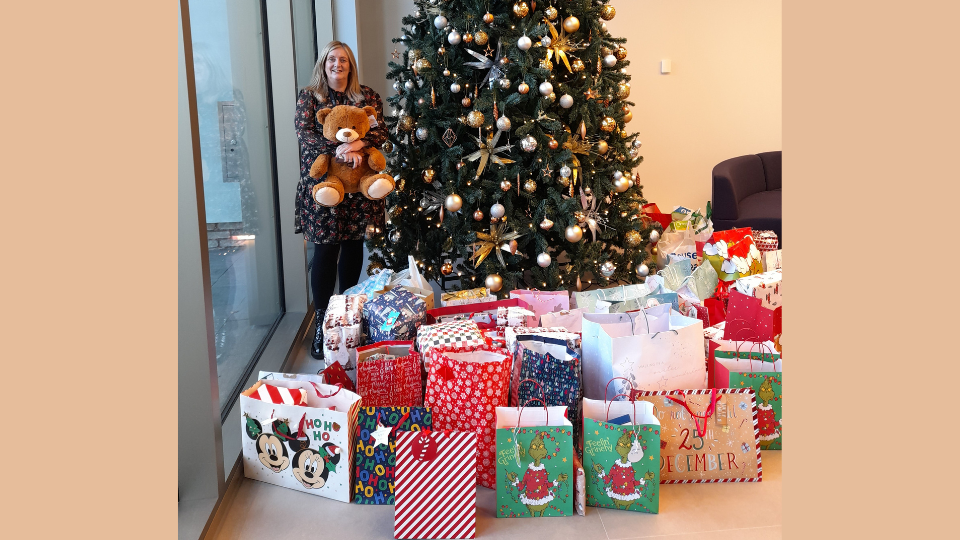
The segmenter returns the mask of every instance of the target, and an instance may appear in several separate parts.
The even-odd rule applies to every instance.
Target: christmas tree
[[[416,13],[403,18],[403,36],[393,40],[407,49],[394,51],[388,75],[397,93],[386,100],[397,112],[386,119],[391,134],[383,149],[398,187],[387,199],[387,229],[372,231],[368,241],[371,268],[406,269],[411,254],[428,280],[456,272],[463,288],[486,286],[502,295],[514,288],[571,289],[639,282],[648,271],[646,245],[655,226],[642,218],[642,186],[635,184],[632,171],[642,160],[636,135],[622,130],[631,117],[625,39],[610,36],[603,22],[615,17],[615,9],[603,0],[555,0],[551,2],[502,2],[491,0],[418,0]]]

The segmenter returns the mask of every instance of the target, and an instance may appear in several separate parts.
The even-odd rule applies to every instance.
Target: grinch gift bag
[[[782,361],[768,344],[739,342],[736,351],[722,350],[714,350],[716,381],[717,386],[733,388],[750,388],[754,390],[758,413],[759,442],[761,450],[782,450]]]
[[[761,482],[762,473],[757,410],[752,388],[726,388],[703,390],[674,390],[666,392],[636,391],[634,398],[652,404],[654,414],[661,424],[660,469],[661,483]]]
[[[313,375],[260,372],[260,381],[240,395],[240,404],[244,427],[242,450],[245,477],[345,502],[350,500],[353,469],[353,437],[360,400],[358,395],[339,387],[322,384],[321,376]]]
[[[659,513],[660,453],[660,423],[654,414],[652,404],[632,401],[604,401],[583,399],[583,415],[584,443],[583,462],[586,479],[586,505],[591,506],[651,513]]]
[[[399,540],[414,539],[472,539],[476,537],[476,479],[477,433],[435,430],[431,432],[425,430],[419,432],[411,431],[401,432],[397,438],[395,485],[396,489],[394,538]]]
[[[355,461],[356,479],[353,495],[353,502],[360,504],[394,504],[394,477],[396,461],[395,453],[397,436],[402,432],[428,432],[432,430],[432,417],[429,408],[417,407],[363,407],[359,409],[356,431]]]
[[[545,407],[540,399],[532,399],[522,408],[497,407],[496,411],[497,423],[497,462],[496,467],[497,517],[549,517],[573,515],[575,498],[573,460],[572,423],[565,417],[566,407]],[[539,402],[543,408],[527,407],[531,402]]]
[[[468,348],[433,348],[425,357],[425,363],[429,366],[426,386],[425,405],[431,407],[435,429],[448,429],[478,434],[477,482],[484,487],[495,489],[496,463],[496,423],[495,408],[508,405],[509,385],[512,362],[511,355],[504,349],[488,345]]]

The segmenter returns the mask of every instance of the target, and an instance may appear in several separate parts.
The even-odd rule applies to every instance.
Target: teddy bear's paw
[[[381,199],[393,191],[395,185],[393,179],[389,177],[381,177],[372,184],[368,190],[369,198],[374,199]]]
[[[341,195],[337,190],[331,187],[322,187],[317,190],[314,196],[317,203],[324,206],[335,206],[341,202]]]

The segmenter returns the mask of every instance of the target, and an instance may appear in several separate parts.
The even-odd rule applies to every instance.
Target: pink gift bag
[[[567,291],[545,291],[520,289],[511,291],[510,298],[518,298],[524,301],[529,305],[529,309],[536,314],[528,318],[526,326],[535,327],[540,325],[540,317],[545,314],[569,309],[569,296]]]

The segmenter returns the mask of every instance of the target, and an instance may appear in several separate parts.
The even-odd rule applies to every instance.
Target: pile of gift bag
[[[775,234],[747,229],[716,232],[694,212],[671,212],[658,246],[663,268],[640,284],[577,292],[516,290],[501,300],[484,288],[444,293],[434,308],[434,293],[413,265],[400,275],[384,271],[331,301],[325,320],[326,367],[316,375],[262,372],[257,383],[242,394],[244,476],[348,503],[395,505],[395,538],[475,538],[476,485],[496,490],[498,517],[583,516],[588,506],[657,514],[661,484],[762,481],[761,451],[782,449],[782,268]],[[665,216],[647,208],[655,220]]]

